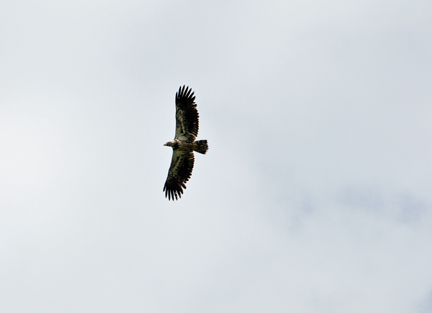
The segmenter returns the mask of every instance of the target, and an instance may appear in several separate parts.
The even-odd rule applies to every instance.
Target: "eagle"
[[[190,179],[194,164],[194,151],[203,154],[207,153],[208,147],[207,140],[195,140],[198,134],[199,124],[199,115],[197,110],[197,106],[194,93],[191,88],[181,85],[175,97],[176,113],[176,130],[174,140],[165,143],[164,146],[172,147],[173,151],[171,163],[163,190],[165,193],[165,197],[169,200],[178,200],[183,193],[183,189],[186,189],[186,182]]]

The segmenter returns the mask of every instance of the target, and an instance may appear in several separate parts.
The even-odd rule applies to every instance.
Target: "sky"
[[[228,1],[122,0],[2,1],[0,8],[0,312],[54,312],[144,312],[167,313],[272,312],[339,313],[354,312],[432,313],[432,2],[424,0]],[[174,94],[182,84],[194,89],[200,115],[200,139],[208,139],[210,149],[206,155],[196,155],[194,172],[180,201],[167,201],[162,191],[173,152],[162,144],[174,138]]]

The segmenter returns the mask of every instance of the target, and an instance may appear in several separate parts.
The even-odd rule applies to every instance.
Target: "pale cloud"
[[[0,13],[1,94],[0,99],[0,264],[0,309],[5,312],[287,312],[429,312],[431,283],[431,155],[431,3],[423,1],[381,1],[223,2],[129,1],[21,2],[6,4]],[[174,95],[179,85],[188,84],[195,90],[201,119],[199,138],[209,139],[209,154],[197,156],[193,176],[180,202],[167,202],[162,191],[172,153],[162,144],[174,137]]]

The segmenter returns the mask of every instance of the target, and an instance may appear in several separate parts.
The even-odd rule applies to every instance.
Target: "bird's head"
[[[165,143],[164,146],[167,146],[172,147],[173,145],[173,141],[168,141],[170,142]]]

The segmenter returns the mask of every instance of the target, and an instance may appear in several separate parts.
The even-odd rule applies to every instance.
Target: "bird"
[[[199,128],[199,115],[197,109],[196,98],[192,89],[183,85],[179,89],[175,96],[176,114],[176,128],[174,140],[168,142],[163,145],[173,148],[171,163],[163,190],[165,193],[165,197],[169,200],[176,200],[180,199],[186,186],[186,182],[191,178],[192,172],[194,165],[194,151],[205,155],[209,148],[207,140],[196,140]]]

